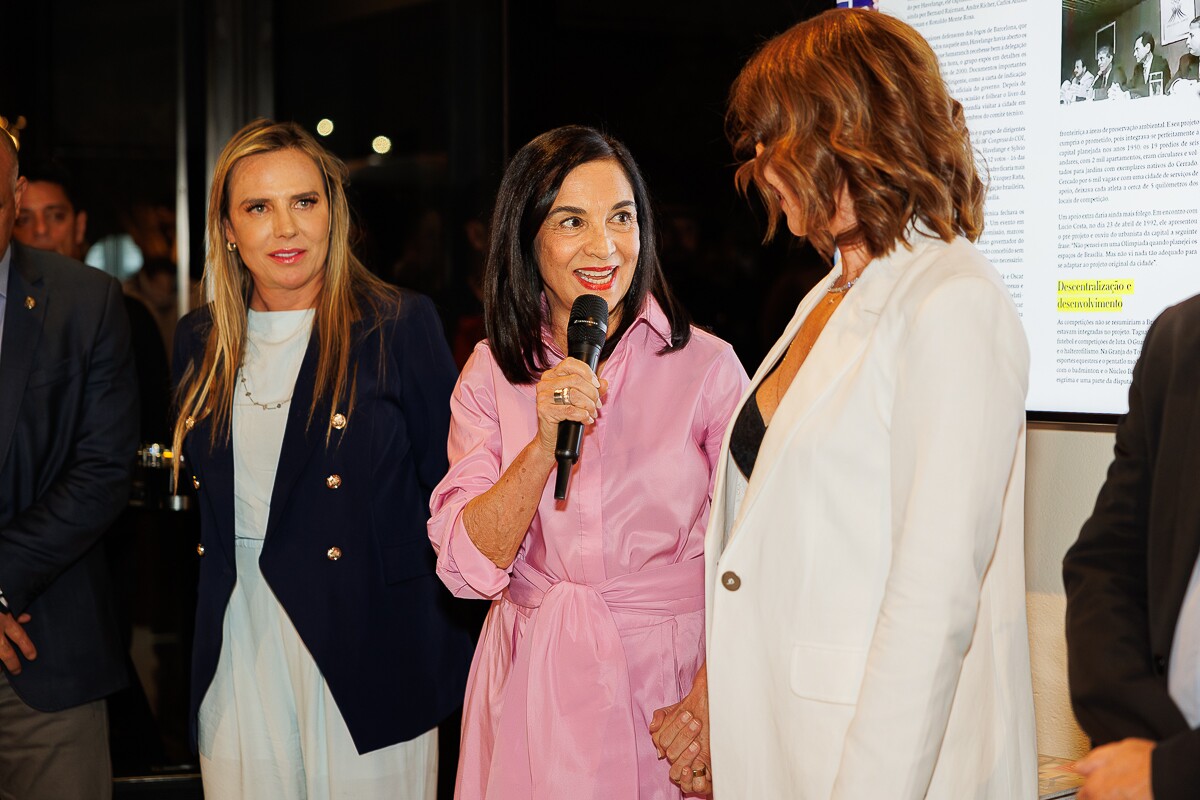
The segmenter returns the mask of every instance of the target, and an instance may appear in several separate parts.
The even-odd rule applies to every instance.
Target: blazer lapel
[[[0,347],[0,469],[6,464],[16,421],[36,352],[39,346],[48,299],[41,272],[27,259],[22,258],[18,247],[13,243],[6,303],[3,337]]]
[[[765,482],[803,421],[820,407],[820,402],[852,368],[856,368],[878,322],[882,311],[899,280],[928,247],[927,239],[912,231],[909,238],[913,243],[911,251],[900,243],[894,252],[869,264],[858,282],[831,317],[787,390],[768,427],[742,501],[733,518],[728,541],[733,541],[737,530],[757,499]],[[755,376],[751,391],[756,391],[758,385],[787,349],[803,321],[826,294],[827,281],[821,281],[803,300],[795,316]]]
[[[718,463],[711,512],[710,529],[715,528],[719,535],[719,541],[707,541],[706,552],[715,551],[716,559],[724,549],[732,535],[734,524],[745,504],[746,481],[730,455],[729,447],[734,425],[730,423],[726,430]],[[776,365],[783,356],[804,320],[824,294],[823,289],[837,272],[836,267],[812,289],[801,301],[783,333],[766,355],[750,381],[749,386],[734,410],[731,419],[736,421],[745,405],[757,390],[762,381]]]
[[[268,540],[285,511],[290,493],[317,445],[323,444],[327,427],[327,420],[323,420],[319,409],[313,420],[313,424],[309,426],[309,410],[312,404],[318,355],[318,336],[312,335],[309,341],[293,392],[273,488],[266,535]]]
[[[323,440],[324,426],[315,426],[307,431],[308,413],[313,394],[318,351],[315,336],[310,338],[292,396],[273,488],[266,535],[270,536],[284,511],[291,490],[308,460],[314,446]],[[220,532],[218,538],[231,564],[234,560],[233,543],[236,535],[233,500],[235,475],[232,447],[230,442],[219,442],[215,448],[208,449],[210,421],[206,419],[198,424],[189,436],[195,443],[188,448],[196,459],[204,459],[204,485],[200,490],[210,492]]]

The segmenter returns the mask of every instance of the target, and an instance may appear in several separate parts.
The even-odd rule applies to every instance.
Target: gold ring
[[[562,387],[554,390],[552,403],[560,405],[571,405],[571,387]]]
[[[695,779],[695,777],[707,777],[708,773],[708,769],[707,766],[702,764],[699,768],[692,768],[692,775]]]

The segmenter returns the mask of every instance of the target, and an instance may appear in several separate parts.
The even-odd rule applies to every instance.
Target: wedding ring
[[[562,387],[554,390],[552,403],[560,405],[571,405],[571,387]]]
[[[692,768],[692,777],[707,777],[708,773],[708,769],[707,766],[702,764],[699,768]]]

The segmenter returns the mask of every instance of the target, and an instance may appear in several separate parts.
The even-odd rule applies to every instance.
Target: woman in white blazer
[[[984,195],[960,104],[949,97],[929,45],[909,26],[880,12],[829,11],[771,40],[746,65],[731,91],[730,136],[744,158],[736,178],[743,192],[752,184],[767,202],[771,235],[781,214],[790,231],[836,259],[829,277],[810,292],[755,376],[726,437],[706,543],[711,777],[718,798],[923,798],[1019,800],[1036,797],[1036,757],[1023,576],[1024,404],[1029,352],[1016,310],[998,273],[972,243],[981,232]],[[710,754],[684,750],[686,724],[668,716],[656,736],[683,779]]]

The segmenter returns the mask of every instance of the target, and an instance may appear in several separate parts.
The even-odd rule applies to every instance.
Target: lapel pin
[[[31,296],[27,296],[25,299],[25,307],[30,310],[34,309],[36,305],[36,300]]]

